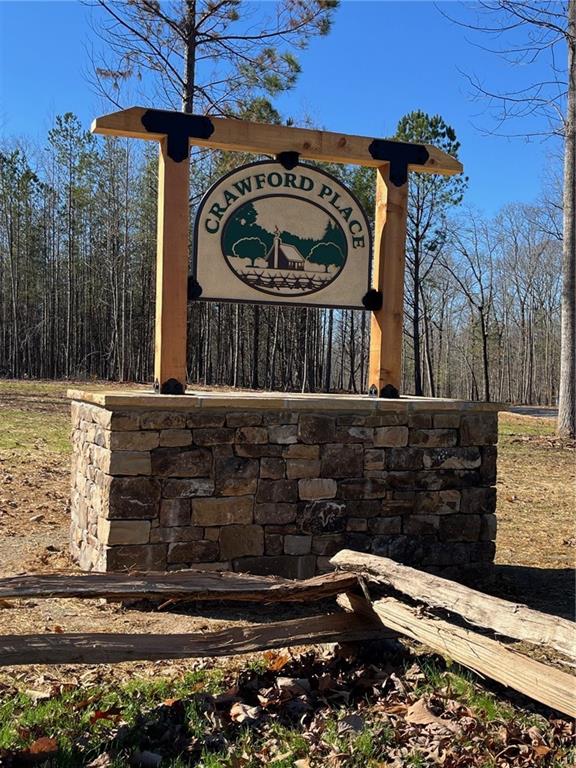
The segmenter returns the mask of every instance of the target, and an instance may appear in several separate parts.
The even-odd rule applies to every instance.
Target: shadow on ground
[[[534,417],[551,418],[557,418],[558,414],[558,409],[554,407],[540,406],[532,406],[512,405],[507,408],[508,411],[515,414],[525,415]]]
[[[512,602],[524,604],[535,610],[575,621],[576,591],[576,570],[570,568],[554,569],[499,564],[494,566],[493,573],[487,578],[475,583],[468,578],[465,582],[467,586]],[[306,603],[282,603],[272,606],[216,601],[178,601],[165,603],[165,609],[173,613],[229,622],[268,623],[334,612],[337,608],[334,599],[328,599]],[[158,603],[147,601],[134,601],[128,605],[143,610],[157,610]]]
[[[523,603],[536,610],[574,620],[575,616],[576,586],[576,570],[571,568],[553,569],[514,565],[499,565],[494,565],[494,577],[490,584],[485,587],[485,591],[497,596],[511,601]]]
[[[248,602],[218,601],[188,601],[184,600],[164,603],[166,612],[188,616],[209,621],[219,621],[225,624],[246,622],[264,624],[332,613],[338,611],[335,599],[328,598],[323,600],[303,602],[264,604],[256,604]],[[158,610],[158,601],[138,600],[136,601],[124,601],[124,606],[138,610],[153,611]],[[207,630],[215,628],[207,625],[203,629]]]

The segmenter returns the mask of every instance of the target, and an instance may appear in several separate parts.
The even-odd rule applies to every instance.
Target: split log
[[[337,600],[342,606],[351,608],[366,620],[377,615],[385,628],[393,630],[424,644],[439,653],[480,674],[490,678],[566,715],[576,718],[576,678],[559,670],[536,661],[508,648],[496,641],[464,628],[458,627],[438,618],[421,615],[417,609],[410,608],[393,598],[382,598],[373,603],[351,594]]]
[[[359,582],[354,574],[331,573],[300,581],[296,581],[274,577],[232,573],[188,570],[175,572],[119,573],[63,573],[43,575],[32,575],[0,578],[0,599],[40,597],[129,599],[168,598],[194,600],[227,600],[269,603],[284,602],[306,602],[320,599],[353,589]]]
[[[73,633],[68,634],[0,636],[0,666],[40,664],[96,663],[115,663],[125,661],[175,659],[226,656],[255,652],[273,648],[334,642],[353,642],[381,639],[385,635],[380,621],[356,615],[338,613],[331,615],[322,615],[266,624],[238,627],[202,634],[145,634]]]
[[[390,587],[432,607],[446,610],[459,615],[472,624],[491,629],[501,635],[537,645],[546,645],[572,658],[576,658],[576,624],[571,621],[533,610],[522,604],[514,603],[482,593],[452,581],[428,574],[386,558],[343,549],[331,559],[331,563],[346,571],[361,575],[382,585]]]

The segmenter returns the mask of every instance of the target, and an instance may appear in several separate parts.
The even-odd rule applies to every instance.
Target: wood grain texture
[[[0,636],[0,666],[40,664],[95,663],[114,663],[137,660],[153,660],[227,656],[254,652],[279,647],[334,642],[352,642],[377,639],[383,636],[382,624],[354,615],[338,613],[331,615],[322,615],[266,624],[230,628],[225,630],[203,634],[160,634],[152,635],[81,633],[40,635]]]
[[[422,615],[417,609],[410,608],[393,598],[384,598],[371,603],[362,598],[348,594],[345,601],[367,621],[375,614],[380,618],[384,626],[424,644],[436,652],[556,710],[572,717],[576,717],[576,678],[559,670],[536,661],[507,648],[498,642],[466,629],[455,626],[443,620]]]
[[[343,549],[332,558],[331,563],[344,570],[364,576],[382,585],[390,587],[430,606],[456,613],[472,624],[491,629],[502,635],[537,645],[546,645],[572,658],[576,658],[576,624],[571,621],[533,610],[522,604],[514,603],[482,593],[452,581],[428,574],[386,558]]]
[[[160,144],[158,193],[155,342],[154,378],[162,387],[168,380],[173,379],[182,385],[184,391],[186,384],[187,299],[187,285],[189,254],[189,161],[175,162],[167,154],[167,143],[165,139]]]
[[[332,132],[263,124],[233,119],[209,117],[215,129],[209,139],[191,139],[190,144],[218,149],[275,155],[284,151],[297,151],[302,158],[375,167],[382,166],[382,160],[375,160],[371,155],[368,148],[375,137],[365,137]],[[142,107],[133,107],[128,109],[96,118],[90,127],[93,133],[156,140],[162,139],[162,134],[148,133],[140,121],[146,109]],[[451,175],[461,173],[463,168],[460,162],[433,146],[425,145],[430,157],[425,165],[408,166],[410,170]]]
[[[377,171],[374,243],[373,288],[382,292],[383,299],[382,308],[371,313],[370,349],[369,354],[369,386],[376,385],[379,392],[385,385],[392,385],[399,393],[401,384],[401,366],[404,301],[404,281],[405,249],[408,196],[408,183],[396,188],[389,180],[389,166],[381,166]]]
[[[354,588],[359,583],[355,574],[331,573],[300,581],[295,581],[274,577],[256,576],[226,572],[178,571],[179,572],[130,574],[116,573],[69,573],[21,576],[0,578],[0,598],[80,598],[89,599],[103,597],[113,599],[169,598],[195,600],[222,600],[270,603],[319,600]]]

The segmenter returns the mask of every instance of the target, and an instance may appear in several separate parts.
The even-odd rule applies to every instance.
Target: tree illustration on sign
[[[263,258],[266,256],[267,251],[265,243],[257,237],[245,237],[235,242],[232,248],[232,251],[235,256],[242,259],[249,259],[254,267],[255,260]]]
[[[341,267],[344,262],[344,257],[342,252],[337,244],[321,242],[313,247],[308,258],[309,262],[324,266],[325,272],[328,272],[329,266]]]
[[[256,290],[273,295],[304,295],[324,289],[337,278],[346,262],[348,248],[346,234],[337,220],[320,206],[303,199],[278,194],[247,201],[232,212],[224,225],[221,237],[222,252],[229,266],[239,279]]]

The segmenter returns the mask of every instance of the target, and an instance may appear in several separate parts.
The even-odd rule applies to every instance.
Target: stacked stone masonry
[[[477,570],[490,564],[494,558],[497,412],[470,410],[387,410],[321,411],[213,408],[182,410],[112,409],[76,400],[72,404],[73,444],[71,549],[74,557],[84,570],[171,570],[192,567],[281,575],[301,579],[329,569],[329,558],[343,547],[374,553],[435,572]]]

